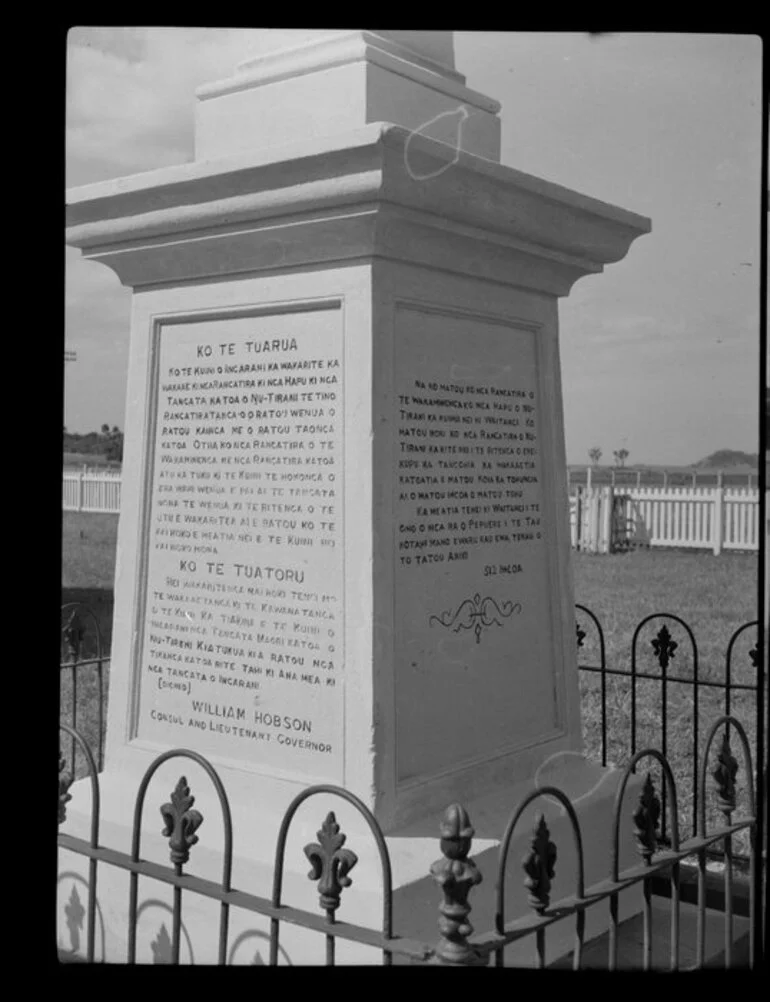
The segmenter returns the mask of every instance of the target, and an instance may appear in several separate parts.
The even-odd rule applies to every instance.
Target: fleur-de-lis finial
[[[576,621],[576,625],[577,647],[579,648],[583,647],[583,642],[586,636],[586,632],[580,628],[580,624]]]
[[[666,625],[664,623],[656,637],[650,642],[661,669],[665,670],[670,662],[674,657],[674,653],[678,647],[677,643],[673,641]]]
[[[482,876],[474,860],[468,858],[474,832],[467,812],[460,804],[452,804],[445,812],[440,829],[441,835],[440,848],[444,858],[431,865],[430,873],[442,889],[444,899],[440,906],[439,928],[441,939],[435,951],[435,959],[441,963],[469,965],[486,964],[489,958],[477,954],[467,941],[473,929],[467,918],[471,908],[467,902],[470,890],[482,881]]]
[[[85,632],[85,630],[77,613],[77,609],[73,609],[65,625],[62,629],[62,634],[65,641],[70,659],[74,661],[78,660]]]
[[[317,834],[318,842],[309,844],[303,848],[312,868],[308,875],[310,880],[319,880],[318,890],[321,907],[333,915],[339,906],[342,889],[352,884],[352,879],[347,875],[358,862],[358,858],[354,852],[343,848],[347,836],[340,831],[334,812],[329,812]]]
[[[638,850],[646,865],[649,865],[657,846],[657,832],[661,809],[660,801],[655,791],[651,776],[648,771],[639,800],[637,808],[633,815],[635,826],[635,834]]]
[[[528,853],[523,857],[522,866],[528,876],[524,883],[529,891],[529,904],[537,914],[542,914],[548,906],[550,899],[551,882],[554,876],[557,853],[555,844],[550,841],[550,833],[542,813],[534,829]]]
[[[73,778],[70,774],[66,772],[66,761],[60,750],[59,757],[59,777],[58,800],[58,823],[61,824],[66,820],[66,805],[72,798],[68,791],[73,782]]]
[[[736,808],[736,795],[735,782],[738,770],[738,764],[731,751],[726,729],[723,733],[722,744],[716,758],[716,765],[711,774],[717,788],[717,806],[723,813],[728,814]]]
[[[192,809],[195,799],[190,793],[186,778],[182,775],[171,795],[171,802],[161,806],[160,810],[164,823],[162,835],[169,838],[171,862],[180,867],[189,860],[189,849],[198,842],[196,831],[203,822],[203,816],[196,810]]]

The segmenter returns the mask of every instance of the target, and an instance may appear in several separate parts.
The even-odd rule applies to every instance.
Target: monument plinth
[[[437,898],[427,876],[442,810],[455,799],[465,802],[478,833],[473,855],[494,854],[508,814],[544,769],[580,801],[598,864],[605,866],[614,775],[582,760],[558,345],[557,301],[577,279],[623,257],[648,220],[493,162],[496,103],[487,100],[479,131],[454,129],[471,147],[441,141],[415,119],[426,72],[443,79],[442,103],[459,87],[448,33],[352,32],[253,63],[231,80],[205,90],[198,119],[199,161],[69,192],[67,241],[114,270],[134,294],[103,815],[113,841],[126,840],[132,804],[125,799],[158,752],[181,746],[204,754],[220,773],[231,798],[241,861],[252,887],[269,883],[275,829],[291,799],[310,783],[336,783],[360,796],[388,834],[403,921],[419,924],[403,933],[433,939]],[[398,124],[370,122],[365,109],[387,96],[394,75],[409,87]],[[359,89],[333,103],[319,80],[341,69]],[[326,805],[314,807],[296,831],[297,869],[305,867],[300,845],[319,825]],[[303,114],[319,114],[309,139],[300,139],[294,87],[306,88]],[[198,773],[195,805],[217,817],[216,798]],[[469,125],[475,118],[463,104],[428,112]],[[75,826],[88,809],[88,791],[80,787],[69,809]],[[368,876],[362,856],[356,886],[378,888],[373,855]],[[148,816],[146,851],[168,856]],[[379,64],[410,57],[409,73]],[[247,842],[255,830],[268,833],[261,845]],[[565,821],[550,807],[553,831]],[[205,935],[191,955],[205,955]]]

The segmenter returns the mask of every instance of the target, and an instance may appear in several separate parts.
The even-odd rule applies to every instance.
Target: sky
[[[626,258],[600,274],[580,279],[559,306],[567,458],[570,463],[588,462],[588,449],[599,446],[607,463],[616,449],[628,449],[628,463],[688,465],[723,447],[758,452],[761,165],[761,40],[743,35],[456,32],[455,63],[471,88],[501,101],[502,163],[652,218],[652,232],[635,240]],[[82,27],[68,35],[67,76],[66,184],[72,187],[192,161],[195,88],[230,75],[240,60],[315,37],[315,30]],[[84,434],[106,424],[124,427],[131,294],[107,266],[82,259],[78,250],[66,248],[65,346],[78,357],[65,365],[65,427]]]

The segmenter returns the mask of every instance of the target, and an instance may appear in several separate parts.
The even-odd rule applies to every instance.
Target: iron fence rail
[[[727,862],[724,878],[726,900],[731,901],[731,839],[736,832],[749,830],[752,873],[756,863],[756,818],[752,782],[748,782],[749,815],[735,822],[737,763],[731,752],[729,733],[738,735],[746,776],[753,777],[750,745],[739,720],[724,714],[711,727],[699,768],[700,810],[696,836],[679,843],[676,779],[664,755],[654,748],[643,748],[626,765],[615,799],[609,876],[585,889],[583,844],[579,821],[569,798],[557,787],[535,788],[512,812],[501,841],[498,856],[494,928],[475,937],[469,921],[469,893],[483,878],[470,853],[474,831],[465,808],[456,803],[446,809],[440,827],[439,858],[429,869],[444,896],[438,907],[438,937],[429,943],[398,936],[392,929],[393,888],[388,847],[377,821],[362,802],[350,792],[332,785],[309,787],[296,797],[283,816],[276,842],[272,897],[261,897],[232,887],[233,836],[230,805],[224,786],[214,767],[201,754],[179,748],[160,754],[146,770],[136,795],[130,854],[99,845],[99,778],[95,760],[82,735],[64,723],[60,729],[84,749],[92,795],[90,838],[82,839],[59,832],[58,847],[89,859],[86,960],[94,963],[97,863],[125,869],[130,873],[127,963],[135,964],[139,877],[161,881],[173,887],[172,964],[179,964],[183,893],[196,894],[220,903],[218,963],[226,964],[230,908],[237,907],[270,919],[270,965],[278,964],[281,922],[300,926],[325,936],[327,966],[336,965],[335,946],[338,939],[381,949],[383,965],[390,965],[395,955],[414,962],[468,966],[503,965],[506,946],[533,935],[539,968],[546,966],[546,930],[557,921],[575,921],[574,969],[581,969],[587,909],[607,901],[610,914],[608,967],[617,967],[618,899],[620,892],[641,883],[644,895],[642,969],[652,967],[652,879],[666,873],[671,891],[670,969],[679,967],[680,862],[695,853],[699,858],[697,967],[705,960],[706,848],[722,840]],[[364,817],[378,848],[383,888],[383,916],[380,930],[338,920],[335,916],[358,860],[330,811],[318,831],[319,841],[305,846],[304,853],[312,866],[309,878],[318,883],[320,915],[282,903],[282,887],[288,829],[300,804],[317,794],[339,796]],[[204,818],[197,810],[185,777],[181,776],[168,802],[160,805],[164,836],[169,839],[170,867],[141,859],[141,825],[148,786],[159,766],[172,758],[189,759],[202,767],[217,791],[225,830],[221,881],[207,880],[184,872]],[[555,797],[569,815],[577,860],[574,894],[551,903],[550,892],[558,855],[543,814],[538,815],[523,866],[532,914],[506,921],[505,887],[510,843],[526,807],[541,797]],[[670,785],[671,848],[659,842],[661,803],[649,772],[633,815],[635,839],[642,863],[619,871],[620,816],[628,781],[641,759],[652,757],[662,768]],[[705,794],[710,749],[720,728],[724,735],[711,774],[724,823],[712,832],[706,831]],[[753,886],[749,901],[751,967],[761,961],[761,913],[756,907]],[[66,774],[66,761],[60,752],[59,823],[64,823],[72,778]],[[732,966],[733,916],[729,903],[725,913],[725,967]]]

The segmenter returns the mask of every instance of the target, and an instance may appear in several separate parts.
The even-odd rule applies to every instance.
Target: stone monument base
[[[290,828],[286,847],[282,903],[323,917],[317,883],[308,879],[309,864],[303,846],[318,841],[318,830],[331,810],[358,862],[349,873],[353,885],[343,890],[337,921],[382,929],[383,903],[381,871],[376,845],[359,813],[342,799],[319,793],[301,804]],[[386,835],[393,876],[393,930],[399,937],[436,945],[441,892],[430,874],[430,865],[440,858],[439,827],[443,811]],[[216,796],[202,770],[194,763],[179,758],[162,765],[147,792],[139,858],[169,867],[169,843],[160,833],[163,823],[159,810],[183,773],[204,819],[184,873],[222,884],[224,828]],[[613,808],[621,771],[603,768],[569,752],[537,777],[537,786],[558,786],[574,805],[582,833],[586,889],[610,875]],[[521,862],[529,848],[537,815],[543,812],[558,855],[549,899],[552,904],[576,892],[576,852],[571,827],[563,807],[550,797],[541,797],[525,811],[510,845],[507,870],[506,922],[531,913]],[[499,848],[509,817],[534,786],[530,782],[465,802],[475,833],[470,854],[484,878],[470,894],[470,921],[479,935],[493,930]],[[272,895],[275,845],[283,813],[258,804],[233,812],[233,859],[231,888],[268,899]],[[98,866],[95,953],[96,962],[126,963],[128,945],[129,873],[101,861]],[[62,848],[59,852],[57,936],[60,953],[85,957],[87,936],[88,858]],[[136,963],[171,963],[173,888],[143,875],[139,878]],[[221,903],[192,892],[182,892],[181,964],[217,964]],[[101,775],[100,845],[130,853],[135,796],[140,778],[106,773]],[[229,917],[227,964],[268,964],[270,922],[267,918],[232,905]],[[312,965],[325,963],[325,938],[322,933],[281,922],[279,964]],[[88,839],[90,829],[90,785],[83,779],[73,784],[62,833]],[[633,842],[631,816],[642,781],[638,775],[628,782],[621,819],[620,870],[638,861]],[[569,953],[575,946],[575,918],[553,923],[546,935],[547,964]],[[382,962],[381,950],[337,939],[335,961],[342,965],[376,965]],[[507,966],[534,966],[536,959],[534,936],[506,948]],[[609,909],[604,901],[586,912],[585,943],[607,931]],[[638,885],[619,895],[620,922],[642,910],[641,890]],[[410,959],[394,956],[394,963],[408,963]]]

